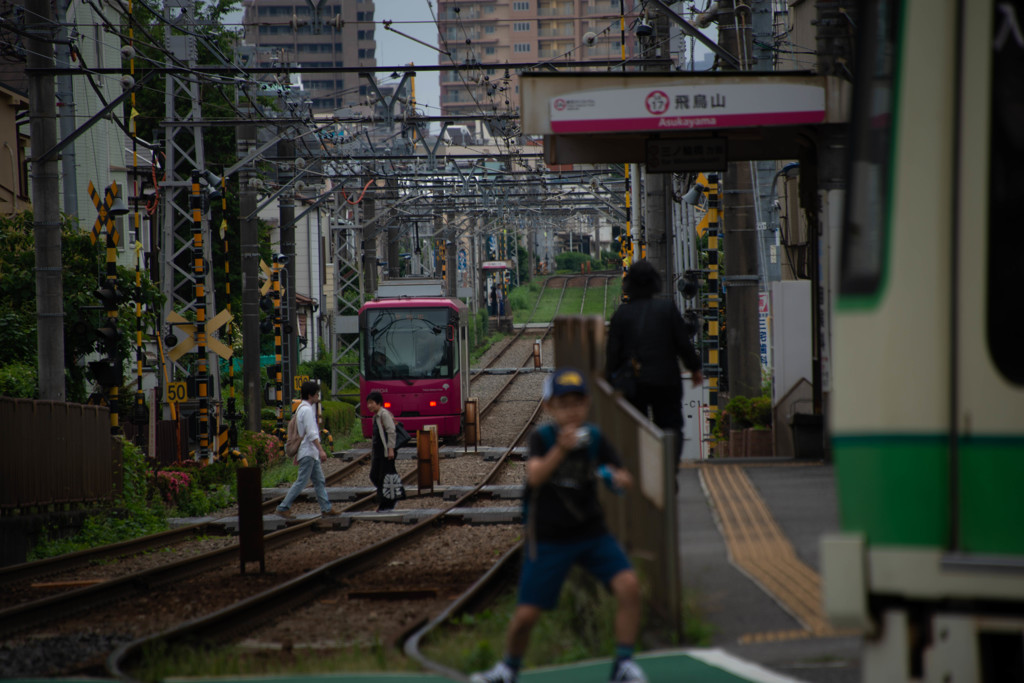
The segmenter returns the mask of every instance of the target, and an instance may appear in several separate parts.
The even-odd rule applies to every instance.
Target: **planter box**
[[[774,453],[774,442],[772,430],[766,429],[758,429],[750,428],[745,431],[745,453],[746,457],[773,457]]]
[[[798,459],[820,459],[824,458],[823,427],[823,417],[819,415],[798,413],[793,415],[790,424],[792,430],[795,456]]]
[[[729,433],[729,457],[746,457],[746,429],[731,429]]]

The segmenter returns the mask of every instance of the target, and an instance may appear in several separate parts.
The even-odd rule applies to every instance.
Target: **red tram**
[[[382,393],[385,407],[411,432],[435,424],[440,438],[452,438],[462,434],[464,407],[469,388],[468,308],[461,300],[443,297],[439,281],[395,281],[381,283],[376,300],[365,303],[359,311],[360,413],[363,435],[371,437],[372,418],[364,406],[367,393],[376,390]]]

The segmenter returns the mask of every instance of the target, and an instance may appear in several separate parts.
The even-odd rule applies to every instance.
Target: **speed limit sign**
[[[178,382],[169,382],[167,386],[167,400],[172,403],[178,403],[188,400],[187,384],[183,381]]]

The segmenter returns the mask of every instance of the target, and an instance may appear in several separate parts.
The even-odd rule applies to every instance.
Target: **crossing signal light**
[[[270,334],[274,328],[274,324],[272,320],[268,319],[265,319],[260,322],[260,330],[261,334]]]
[[[88,366],[96,382],[101,386],[107,389],[121,386],[123,382],[123,369],[120,360],[111,358],[90,362]]]
[[[99,327],[96,331],[97,336],[102,347],[108,354],[116,351],[121,337],[121,333],[113,322],[108,320],[103,326]]]
[[[272,311],[274,308],[274,304],[272,299],[269,295],[265,295],[260,298],[260,307],[263,311],[268,312]]]
[[[268,377],[271,381],[276,381],[278,375],[280,371],[281,366],[277,364],[273,364],[266,366],[266,369]]]
[[[110,310],[115,310],[121,298],[116,286],[112,283],[106,282],[100,285],[94,292],[94,296],[101,301],[105,309]]]

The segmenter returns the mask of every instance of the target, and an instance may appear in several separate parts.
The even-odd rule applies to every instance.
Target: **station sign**
[[[485,270],[495,270],[510,269],[512,266],[510,261],[496,260],[492,261],[483,261],[480,267]]]
[[[714,171],[725,171],[727,167],[727,142],[725,138],[688,138],[684,139],[651,139],[646,142],[646,168],[649,172]]]
[[[821,84],[766,80],[752,83],[702,81],[694,84],[666,84],[575,91],[549,98],[550,129],[556,134],[687,131],[822,123],[826,116],[825,88]]]

